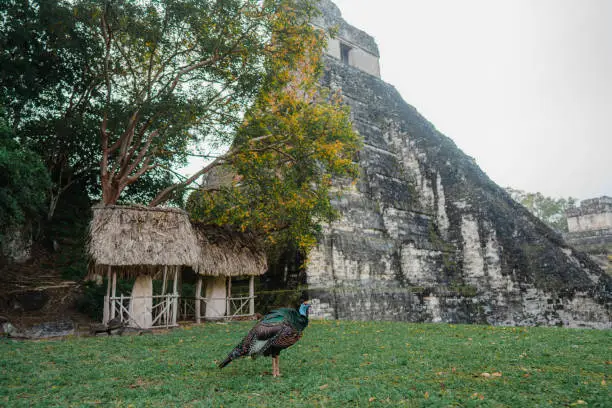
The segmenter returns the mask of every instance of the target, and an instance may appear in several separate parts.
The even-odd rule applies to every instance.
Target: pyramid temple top
[[[321,15],[314,19],[313,24],[324,29],[335,29],[336,33],[336,37],[328,39],[328,45],[327,54],[330,56],[340,60],[346,64],[352,66],[372,75],[380,77],[379,50],[375,40],[372,36],[361,30],[349,24],[343,19],[339,8],[330,0],[319,0],[318,6],[321,11]]]

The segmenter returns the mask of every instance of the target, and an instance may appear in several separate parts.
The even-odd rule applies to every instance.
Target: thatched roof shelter
[[[159,266],[194,266],[200,261],[200,252],[194,230],[185,211],[172,208],[153,208],[141,206],[99,206],[93,206],[93,217],[90,227],[88,251],[97,273],[104,272],[110,266],[124,276],[134,276],[144,274],[155,274],[160,270]]]
[[[107,293],[105,297],[104,324],[117,317],[142,328],[155,325],[169,327],[176,325],[178,310],[178,282],[182,266],[191,266],[199,275],[196,287],[195,307],[196,321],[201,321],[203,276],[210,276],[206,286],[207,296],[205,310],[205,318],[216,318],[244,313],[254,314],[254,277],[265,273],[267,266],[265,252],[254,235],[236,232],[229,229],[216,226],[192,225],[186,212],[179,209],[136,206],[94,206],[90,230],[88,250],[91,260],[92,272],[102,275],[106,272],[108,279]],[[128,277],[137,277],[130,299],[129,308],[124,304],[124,295],[116,297],[117,275]],[[231,278],[235,276],[250,276],[248,298],[231,299]],[[163,283],[161,295],[156,297],[157,304],[153,306],[153,288],[152,279],[156,279],[163,270]],[[173,284],[171,292],[166,293],[166,281],[172,275]]]
[[[222,227],[198,224],[194,226],[200,253],[199,260],[194,268],[200,275],[211,276],[259,276],[265,273],[267,269],[267,259],[265,253],[256,236],[250,233],[241,233]]]

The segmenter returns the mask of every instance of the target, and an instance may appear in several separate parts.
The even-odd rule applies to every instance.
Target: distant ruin
[[[333,203],[342,215],[341,219],[325,228],[317,248],[311,253],[305,279],[314,304],[313,312],[323,318],[370,320],[397,320],[419,322],[454,322],[508,325],[554,325],[611,328],[612,280],[586,255],[567,245],[561,237],[517,203],[448,138],[403,100],[395,88],[380,79],[378,46],[372,37],[346,23],[331,0],[320,0],[323,15],[315,22],[317,26],[336,29],[338,34],[329,44],[323,81],[326,86],[340,91],[351,110],[354,127],[364,137],[364,146],[357,159],[362,172],[356,185],[350,185]]]
[[[566,213],[569,232],[564,236],[568,243],[577,248],[588,253],[597,262],[612,275],[612,197],[603,196],[603,197],[586,200],[582,201],[580,207],[569,209]]]

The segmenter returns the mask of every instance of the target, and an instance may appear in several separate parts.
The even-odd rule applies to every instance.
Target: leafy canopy
[[[207,155],[209,151],[199,151],[199,146],[229,145],[246,109],[251,105],[265,77],[265,56],[271,52],[269,44],[273,16],[281,1],[268,1],[263,7],[258,0],[102,0],[27,1],[7,0],[0,11],[0,60],[3,68],[0,74],[0,101],[6,106],[10,124],[21,141],[40,153],[53,179],[49,213],[53,212],[53,204],[66,189],[84,180],[95,197],[97,185],[106,204],[129,199],[157,204],[171,199],[175,189],[165,189],[180,180],[182,188],[198,177],[183,181],[176,172],[192,154]],[[165,195],[156,198],[161,190]]]
[[[339,97],[318,86],[325,35],[307,23],[316,9],[309,0],[119,0],[21,1],[9,0],[0,15],[4,23],[0,29],[2,72],[0,79],[0,97],[7,108],[11,127],[22,143],[40,154],[52,178],[48,208],[50,218],[62,192],[74,185],[85,185],[96,196],[96,173],[104,203],[111,204],[131,198],[154,205],[182,196],[184,189],[205,173],[212,179],[221,167],[235,176],[234,181],[213,192],[203,192],[191,202],[194,217],[206,222],[231,223],[242,229],[260,230],[273,240],[283,236],[296,240],[304,249],[312,246],[320,223],[337,217],[328,197],[333,193],[332,178],[353,177],[356,171],[352,159],[360,144]],[[175,172],[193,153],[216,160],[189,178],[182,178]],[[220,145],[231,146],[228,152],[219,156],[201,148],[206,145],[217,151]]]
[[[564,198],[559,198],[547,197],[540,193],[531,193],[520,190],[507,187],[506,190],[514,200],[526,207],[530,212],[550,227],[559,232],[568,232],[566,212],[569,208],[574,208],[578,200],[572,197]]]
[[[223,0],[109,1],[104,2],[80,0],[75,10],[88,27],[98,27],[95,39],[104,51],[100,62],[102,109],[100,120],[101,153],[100,172],[103,202],[108,205],[117,202],[122,192],[145,174],[157,169],[163,169],[169,172],[186,161],[194,146],[229,144],[244,112],[260,89],[261,79],[265,74],[264,57],[268,49],[272,10],[277,6],[273,1],[262,7],[257,0]],[[165,201],[170,190],[151,203],[155,205]]]
[[[48,174],[40,158],[33,152],[27,149],[21,148],[15,140],[14,134],[8,127],[4,121],[0,119],[0,227],[22,224],[27,219],[37,219],[45,202],[47,189],[50,183]]]
[[[75,18],[72,5],[68,2],[35,0],[29,1],[7,0],[0,9],[0,59],[0,102],[6,110],[8,122],[21,144],[41,155],[53,183],[49,188],[47,217],[52,218],[60,195],[75,184],[93,186],[100,149],[96,149],[99,127],[95,119],[99,85],[101,81],[98,64],[102,51],[91,38],[94,32]]]
[[[274,29],[273,45],[280,51],[267,60],[268,76],[255,104],[248,112],[231,149],[217,164],[225,167],[208,177],[213,188],[204,188],[191,196],[187,205],[192,217],[202,222],[220,224],[231,224],[242,230],[254,230],[265,234],[272,243],[279,240],[294,242],[305,252],[314,246],[321,223],[334,220],[338,215],[331,203],[330,197],[337,189],[338,183],[332,184],[332,180],[352,179],[357,171],[353,158],[360,146],[360,139],[351,126],[348,109],[342,103],[340,95],[331,93],[320,85],[322,51],[326,44],[323,32],[304,22],[304,15],[290,8],[280,10]],[[219,183],[217,179],[227,179],[228,174],[232,180]]]

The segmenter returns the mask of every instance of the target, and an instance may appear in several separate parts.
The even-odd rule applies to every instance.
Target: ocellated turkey
[[[219,368],[225,367],[232,361],[241,357],[250,356],[254,358],[260,355],[272,357],[273,375],[275,377],[280,376],[279,357],[280,352],[296,343],[301,337],[304,330],[308,324],[308,317],[310,305],[307,301],[302,303],[298,309],[286,308],[277,309],[272,311],[263,317],[249,332],[243,339],[228,355],[224,361],[219,364]]]

